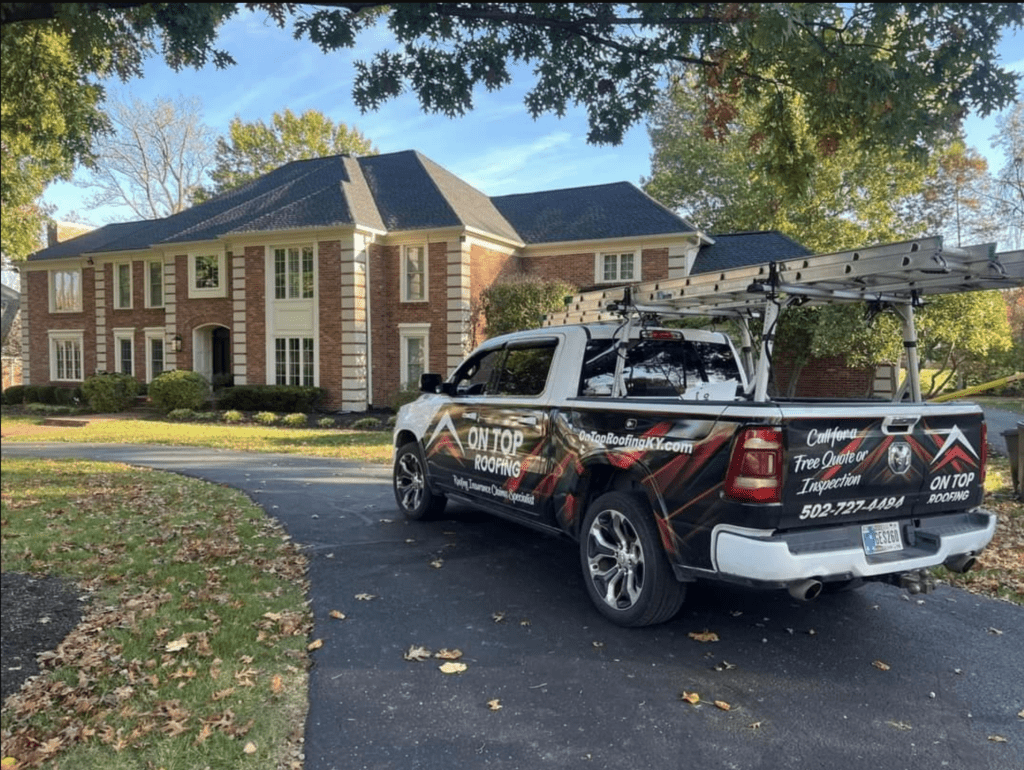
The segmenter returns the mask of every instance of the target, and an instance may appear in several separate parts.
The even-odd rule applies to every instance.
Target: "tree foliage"
[[[1002,150],[1006,157],[1006,162],[997,174],[996,211],[999,221],[1004,225],[1005,241],[1000,241],[1003,248],[1024,248],[1024,102],[1018,100],[1011,109],[996,119],[997,133],[992,139],[994,146]]]
[[[291,161],[345,153],[357,156],[377,154],[376,148],[358,129],[334,122],[320,111],[311,109],[297,116],[289,109],[274,114],[269,125],[261,120],[246,123],[237,116],[230,122],[228,138],[222,137],[217,139],[216,164],[210,175],[213,182],[212,189],[204,194],[205,198],[238,187]]]
[[[651,176],[643,182],[646,191],[667,206],[684,211],[697,226],[709,232],[738,232],[752,230],[778,230],[818,253],[862,246],[866,243],[894,241],[918,234],[920,228],[907,217],[908,203],[918,196],[926,173],[926,166],[886,149],[867,151],[848,144],[829,152],[820,146],[804,121],[794,118],[792,151],[811,159],[813,170],[802,190],[794,190],[777,174],[771,148],[764,143],[758,106],[745,104],[731,114],[721,137],[707,139],[713,129],[704,116],[705,105],[714,95],[692,77],[677,77],[659,99],[648,126],[653,149]]]
[[[426,111],[460,116],[472,108],[474,89],[498,90],[512,82],[511,65],[527,64],[537,77],[524,102],[531,115],[564,114],[570,105],[582,104],[588,112],[590,143],[615,143],[655,105],[662,80],[673,67],[688,70],[713,92],[704,112],[713,131],[724,132],[730,116],[743,104],[757,104],[758,124],[776,172],[796,189],[803,187],[816,156],[794,151],[794,129],[802,123],[824,150],[850,144],[866,150],[892,146],[907,154],[923,154],[938,134],[973,110],[984,116],[1012,102],[1020,76],[996,64],[995,49],[1004,28],[1024,24],[1024,6],[1016,3],[492,3],[380,4],[358,3],[278,4],[249,4],[328,52],[350,47],[382,20],[392,37],[367,61],[358,62],[352,98],[361,109],[373,109],[404,92],[413,91]],[[136,74],[145,55],[158,49],[173,66],[231,63],[230,55],[213,47],[218,25],[237,11],[237,4],[137,4],[125,5],[4,3],[1,7],[3,25],[55,24],[69,33],[73,51],[87,63],[100,52],[110,52],[118,74]]]
[[[956,247],[997,240],[999,233],[992,179],[988,172],[988,161],[975,149],[966,145],[962,135],[935,152],[918,203],[917,211],[926,232],[943,235],[945,244]]]
[[[172,100],[158,97],[151,105],[134,98],[127,101],[113,100],[108,102],[107,112],[114,130],[97,138],[94,146],[95,166],[83,186],[98,190],[88,203],[92,206],[127,206],[139,219],[157,219],[182,211],[191,204],[192,195],[202,182],[214,159],[214,140],[212,128],[202,123],[202,107],[199,100],[195,97]]]
[[[46,212],[38,201],[47,184],[57,179],[69,179],[77,164],[90,162],[92,137],[106,129],[107,122],[99,108],[103,90],[90,79],[90,71],[72,54],[67,35],[46,26],[4,26],[0,32],[2,43],[0,67],[2,126],[0,137],[0,214],[2,218],[0,246],[5,256],[20,259],[39,248]],[[103,72],[105,64],[99,60],[96,66]]]
[[[486,320],[484,332],[488,337],[537,327],[546,313],[562,308],[566,296],[576,293],[577,288],[565,281],[550,281],[530,276],[517,276],[496,282],[481,293],[480,310]]]

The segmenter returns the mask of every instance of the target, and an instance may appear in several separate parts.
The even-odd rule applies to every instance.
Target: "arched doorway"
[[[216,324],[197,328],[193,332],[193,369],[204,376],[215,387],[230,385],[232,377],[230,341],[230,329]]]

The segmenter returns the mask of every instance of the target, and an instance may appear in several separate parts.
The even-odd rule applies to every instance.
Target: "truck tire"
[[[426,464],[419,446],[415,441],[401,446],[396,456],[393,472],[393,485],[395,498],[399,508],[406,518],[413,520],[426,520],[440,516],[446,505],[446,496],[432,493],[427,479]]]
[[[646,501],[639,497],[621,492],[611,492],[601,496],[589,507],[582,526],[580,542],[580,559],[588,594],[600,613],[619,626],[638,627],[665,622],[677,614],[685,598],[686,586],[675,579],[662,545],[652,511]]]

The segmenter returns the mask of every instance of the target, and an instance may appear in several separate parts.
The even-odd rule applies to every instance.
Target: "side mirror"
[[[435,373],[422,373],[420,379],[420,391],[424,393],[428,393],[432,394],[440,392],[440,389],[443,382],[442,375]]]

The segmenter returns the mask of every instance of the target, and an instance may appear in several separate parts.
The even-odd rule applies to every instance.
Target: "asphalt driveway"
[[[3,456],[77,457],[130,463],[183,473],[240,488],[276,517],[309,553],[314,636],[325,642],[314,654],[306,738],[307,770],[371,768],[759,768],[956,768],[1018,770],[1024,766],[1024,611],[1019,607],[944,587],[924,598],[913,598],[894,588],[872,585],[859,592],[799,605],[787,595],[698,587],[678,619],[653,629],[627,630],[608,625],[588,604],[573,545],[453,505],[438,523],[405,523],[392,501],[389,469],[362,467],[336,460],[184,448],[49,444],[7,444]],[[438,669],[441,660],[407,661],[402,656],[412,646],[462,650],[466,671],[448,676]],[[718,642],[696,642],[690,632],[716,633]],[[682,692],[700,694],[699,706],[680,700]]]

